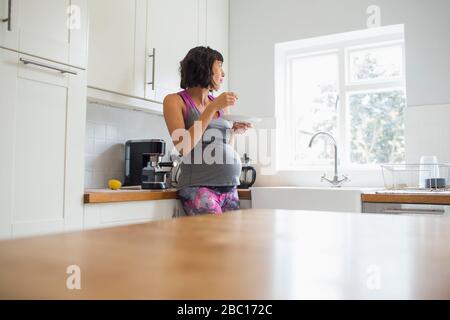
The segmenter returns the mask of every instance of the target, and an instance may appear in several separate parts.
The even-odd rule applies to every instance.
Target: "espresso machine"
[[[142,189],[167,189],[171,187],[171,173],[174,166],[174,162],[163,162],[162,159],[166,152],[166,144],[164,140],[156,139],[152,139],[150,140],[131,140],[126,142],[125,151],[125,181],[124,186],[141,186]]]
[[[154,189],[156,190],[167,189],[171,187],[171,173],[174,166],[174,162],[162,162],[162,159],[166,152],[166,146],[165,141],[161,140],[152,140],[151,145],[151,149],[149,153],[143,153],[143,163],[148,165],[142,169],[142,189]]]

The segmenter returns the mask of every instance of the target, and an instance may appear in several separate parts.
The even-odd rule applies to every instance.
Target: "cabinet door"
[[[19,35],[18,46],[18,50],[30,54],[58,62],[82,67],[86,67],[87,47],[87,11],[86,0],[11,0],[13,4],[13,10],[14,14],[13,23],[14,30],[18,30]]]
[[[240,200],[240,206],[241,210],[250,209],[252,208],[251,200]]]
[[[201,33],[200,26],[200,13],[203,6],[201,1],[197,0],[148,0],[147,61],[147,75],[146,98],[158,101],[162,101],[167,94],[180,90],[179,63],[191,48],[198,46]],[[150,58],[154,48],[155,56]],[[154,81],[154,85],[150,84]]]
[[[18,50],[18,36],[17,13],[17,3],[13,0],[0,0],[0,46],[8,48]]]
[[[217,95],[228,90],[228,68],[229,64],[228,57],[228,46],[229,24],[229,0],[207,0],[206,21],[206,45],[220,52],[224,58],[223,68],[226,75],[221,90],[215,95]]]
[[[178,210],[179,210],[178,201],[176,200],[152,200],[150,201],[124,202],[120,203],[86,204],[84,208],[84,229],[90,229],[111,227],[134,224],[171,219],[179,215]]]
[[[2,179],[8,198],[2,206],[9,212],[12,235],[16,237],[78,229],[82,228],[83,207],[82,203],[83,187],[83,163],[85,111],[85,75],[83,71],[71,69],[77,75],[65,74],[53,69],[68,69],[68,67],[37,58],[10,52],[2,68],[7,72],[1,74],[2,82],[7,83],[7,96],[2,98],[1,120],[6,123],[1,129],[2,143],[5,147],[6,153],[1,159],[0,167],[11,171],[2,173]],[[29,61],[25,64],[19,61]]]
[[[88,85],[97,88],[135,96],[144,97],[144,79],[146,16],[146,0],[88,0],[89,16],[89,62]]]

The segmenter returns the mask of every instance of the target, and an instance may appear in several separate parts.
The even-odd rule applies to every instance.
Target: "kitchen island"
[[[0,242],[0,298],[63,299],[312,299],[450,299],[450,217],[421,217],[307,211],[250,209],[216,216],[212,215],[181,218],[136,225],[47,236],[11,241]],[[79,281],[80,289],[68,289]]]

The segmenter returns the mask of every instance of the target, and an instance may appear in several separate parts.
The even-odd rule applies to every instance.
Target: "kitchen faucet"
[[[349,181],[348,177],[344,175],[342,179],[339,179],[338,174],[338,149],[336,141],[334,137],[330,134],[326,132],[319,132],[315,134],[314,134],[309,143],[309,148],[311,148],[313,143],[317,136],[321,135],[325,135],[329,137],[332,141],[334,146],[334,176],[332,180],[328,179],[325,174],[322,176],[321,181],[326,181],[333,185],[331,186],[334,187],[341,187],[344,181]]]

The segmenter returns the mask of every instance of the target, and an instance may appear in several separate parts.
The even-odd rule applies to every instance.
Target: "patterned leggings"
[[[194,215],[211,213],[212,214],[220,214],[224,212],[238,210],[240,209],[240,201],[238,195],[237,186],[232,186],[230,187],[189,187],[178,190],[177,193],[182,203],[186,215]]]

